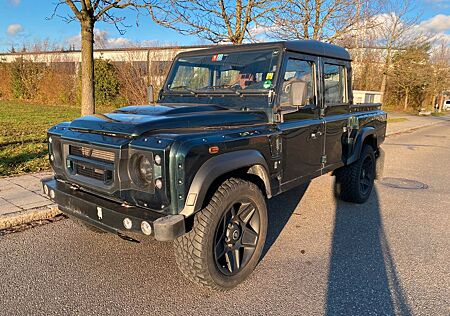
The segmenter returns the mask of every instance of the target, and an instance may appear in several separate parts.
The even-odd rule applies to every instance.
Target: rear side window
[[[346,86],[346,72],[344,66],[325,63],[324,66],[324,96],[326,104],[338,104],[347,103]]]

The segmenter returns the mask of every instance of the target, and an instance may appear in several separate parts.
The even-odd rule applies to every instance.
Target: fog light
[[[132,223],[131,219],[127,218],[124,218],[123,223],[124,227],[127,229],[131,229],[132,227]]]
[[[151,235],[152,231],[152,228],[150,224],[146,221],[142,221],[141,224],[141,228],[142,232],[146,235]]]
[[[154,158],[154,162],[158,165],[160,165],[162,160],[161,161],[161,157],[159,155],[155,155]]]
[[[161,179],[159,178],[155,180],[155,186],[159,189],[161,189],[163,185],[163,183]]]
[[[47,185],[44,185],[43,189],[45,194],[48,195],[49,193],[49,189]]]
[[[55,197],[55,191],[54,190],[50,190],[50,196],[53,200]]]

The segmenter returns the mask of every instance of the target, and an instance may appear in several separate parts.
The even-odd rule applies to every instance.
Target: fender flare
[[[188,217],[201,209],[205,198],[208,191],[213,182],[219,177],[229,172],[239,169],[248,167],[249,169],[248,173],[259,177],[264,183],[267,196],[271,198],[271,189],[268,168],[266,160],[260,152],[256,150],[240,150],[237,151],[226,153],[211,158],[204,163],[197,172],[191,184],[186,200],[185,205],[180,214]]]
[[[370,127],[363,127],[358,134],[355,143],[353,147],[353,150],[351,154],[348,158],[347,160],[347,164],[351,164],[359,159],[363,144],[366,138],[372,136],[376,138],[376,134],[375,129],[376,128],[368,126]]]

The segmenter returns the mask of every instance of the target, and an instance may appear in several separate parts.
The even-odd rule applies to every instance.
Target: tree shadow
[[[378,194],[374,188],[370,200],[363,205],[358,205],[337,201],[329,271],[326,304],[326,315],[412,315],[408,303],[397,274],[396,268],[384,230],[380,210]]]
[[[301,185],[277,196],[268,201],[268,228],[265,245],[260,260],[262,260],[279,236],[288,221],[303,197],[306,191],[309,186],[310,182]]]

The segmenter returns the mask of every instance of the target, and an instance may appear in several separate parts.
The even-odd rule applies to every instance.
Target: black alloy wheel
[[[260,227],[260,216],[256,206],[250,201],[240,201],[235,203],[225,212],[216,229],[214,241],[214,255],[217,268],[225,275],[234,275],[246,266],[255,251],[259,237]]]
[[[192,229],[175,240],[174,244],[177,264],[182,273],[190,280],[203,286],[222,291],[232,289],[246,279],[252,272],[258,263],[265,243],[268,224],[267,208],[265,198],[259,187],[253,182],[237,178],[228,178],[217,189],[206,206],[195,215]]]
[[[363,196],[367,195],[372,188],[375,174],[374,161],[370,155],[367,155],[364,159],[362,164],[360,176],[360,189]]]

